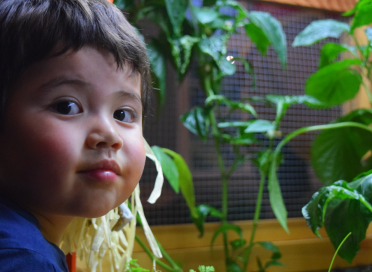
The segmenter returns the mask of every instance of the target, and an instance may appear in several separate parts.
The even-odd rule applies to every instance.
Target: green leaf
[[[196,207],[197,217],[192,217],[192,220],[198,229],[200,233],[200,237],[202,237],[204,233],[204,224],[206,217],[210,215],[211,216],[221,218],[219,219],[223,218],[223,214],[220,211],[213,207],[208,205],[203,204]]]
[[[223,76],[232,75],[235,73],[236,69],[235,65],[230,61],[229,62],[226,58],[226,56],[222,56],[217,63],[218,66],[221,71]]]
[[[212,105],[212,102],[219,104],[223,103],[224,104],[232,111],[236,110],[237,109],[250,113],[254,116],[257,117],[257,114],[253,107],[253,106],[248,103],[243,103],[239,101],[233,101],[229,99],[222,95],[212,95],[207,98],[205,103],[208,106]]]
[[[151,66],[151,68],[157,79],[157,81],[155,87],[157,87],[157,93],[159,104],[159,109],[162,109],[164,105],[166,92],[166,59],[161,49],[161,45],[155,40],[154,40],[149,44],[147,46],[147,51],[149,59]]]
[[[286,42],[286,38],[281,24],[278,20],[273,17],[268,13],[259,11],[251,11],[248,15],[250,22],[262,30],[262,31],[273,46],[274,49],[277,53],[280,61],[283,67],[286,67],[287,56],[286,47],[287,47]]]
[[[278,129],[279,127],[280,122],[282,118],[285,114],[290,105],[308,103],[310,99],[310,97],[305,95],[301,96],[292,96],[284,95],[286,96],[278,95],[273,95],[271,94],[266,96],[266,99],[270,102],[276,104],[276,116],[274,125],[274,129]]]
[[[349,127],[347,128],[339,128],[330,130],[326,130],[320,133],[315,139],[312,145],[311,152],[311,163],[318,178],[326,185],[330,184],[340,179],[350,181],[358,174],[366,171],[372,168],[372,162],[362,160],[363,156],[370,150],[372,149],[372,136],[370,132],[359,128]],[[351,121],[369,125],[372,123],[372,110],[361,109],[352,112],[345,116],[336,120],[336,123]]]
[[[200,136],[203,140],[206,140],[208,136],[209,132],[209,126],[210,126],[208,117],[210,109],[199,107],[195,107],[188,112],[181,116],[181,120],[186,128],[187,128],[193,133]]]
[[[356,14],[354,16],[351,27],[351,32],[352,32],[358,27],[370,24],[372,21],[371,12],[372,14],[372,3],[371,3],[364,5],[360,5],[357,10]]]
[[[181,35],[182,24],[185,18],[185,14],[187,7],[187,1],[185,0],[165,0],[166,7],[169,18],[173,27],[174,34],[178,37],[182,36]]]
[[[343,32],[350,32],[350,26],[346,23],[336,21],[332,19],[327,19],[323,20],[314,21],[310,24],[301,32],[296,36],[292,45],[293,47],[300,46],[306,46],[311,45],[323,39],[328,38],[339,38]]]
[[[348,51],[352,53],[356,58],[357,56],[356,48],[348,45],[344,45],[333,43],[326,43],[322,48],[320,54],[320,60],[319,69],[330,64],[332,62],[337,59],[338,55],[343,52]]]
[[[262,120],[258,119],[258,120],[253,121],[244,132],[247,133],[255,133],[260,132],[262,133],[267,132],[273,130],[275,130],[275,127],[273,123],[267,120]]]
[[[237,263],[237,262],[230,258],[227,258],[226,263],[226,271],[229,272],[244,272]]]
[[[324,226],[323,225],[323,209],[324,207],[330,191],[326,190],[323,186],[318,192],[314,193],[311,199],[308,204],[305,205],[302,209],[302,213],[307,222],[307,224],[309,227],[313,232],[315,234],[319,237],[321,237],[318,230],[319,229]]]
[[[223,56],[227,53],[226,43],[228,39],[228,35],[223,35],[219,36],[214,36],[207,38],[202,39],[198,44],[201,51],[206,54],[210,55],[216,62],[219,62],[222,56]]]
[[[364,7],[365,6],[372,4],[372,1],[370,0],[362,0],[358,1],[352,9],[343,13],[342,15],[345,16],[350,16],[356,13],[359,9]]]
[[[227,233],[228,230],[233,231],[237,233],[239,235],[240,239],[244,239],[242,237],[242,231],[240,227],[238,226],[226,223],[225,223],[219,227],[215,232],[213,235],[211,242],[211,247],[212,247],[215,240],[219,234],[223,233]]]
[[[242,127],[246,128],[248,126],[253,122],[251,121],[232,121],[230,122],[222,122],[218,123],[218,128],[237,127]]]
[[[311,201],[307,206],[313,205],[311,209],[306,209],[307,221],[311,220],[320,227],[323,224],[331,241],[336,249],[346,235],[350,232],[352,233],[341,248],[338,253],[341,257],[351,262],[357,253],[360,247],[359,243],[365,238],[367,228],[372,219],[372,205],[364,198],[364,193],[371,193],[371,175],[349,184],[344,181],[335,182],[333,185],[321,188],[320,193],[314,195]],[[322,214],[322,220],[319,219],[320,213],[320,209]],[[315,209],[315,205],[319,206]]]
[[[245,28],[246,33],[254,44],[256,44],[257,49],[260,51],[263,56],[266,56],[267,49],[271,44],[271,43],[261,28],[257,27],[255,24],[251,23],[250,23],[246,25]]]
[[[271,242],[263,241],[261,242],[255,242],[267,250],[272,251],[274,255],[275,259],[279,259],[281,256],[280,252],[278,247]]]
[[[195,194],[194,190],[192,174],[182,156],[171,150],[163,148],[162,150],[173,158],[173,161],[177,168],[179,176],[179,187],[184,198],[190,210],[191,215],[192,217],[196,217],[198,216],[195,205]]]
[[[328,105],[338,105],[354,97],[359,90],[359,87],[362,81],[362,76],[357,71],[352,68],[353,65],[361,65],[361,60],[354,60],[346,59],[326,66],[310,76],[307,81],[305,87],[306,94],[314,97],[320,101]]]
[[[275,156],[272,160],[268,177],[268,184],[270,204],[277,219],[283,228],[286,232],[289,232],[287,224],[287,211],[285,207],[279,183],[277,176],[278,160]]]
[[[367,208],[356,199],[349,199],[350,196],[349,192],[342,191],[332,192],[336,194],[328,204],[325,216],[324,226],[331,241],[335,248],[340,244],[345,236],[350,232],[353,234],[345,241],[338,253],[339,256],[351,263],[353,259],[356,255],[360,248],[360,242],[366,238],[366,231],[370,222],[372,221],[372,213],[366,209]]]
[[[177,66],[178,70],[181,75],[184,75],[190,62],[192,50],[194,45],[199,41],[199,38],[194,37],[187,35],[184,36],[178,39],[171,39],[169,38],[168,40],[171,45],[172,49],[172,54],[174,58],[176,66]]]
[[[216,20],[219,15],[219,14],[214,8],[202,7],[204,8],[199,8],[195,6],[194,5],[193,9],[196,17],[201,24],[206,24]]]
[[[326,105],[315,98],[309,95],[288,96],[288,95],[282,96],[284,95],[276,95],[270,94],[265,97],[265,99],[275,104],[291,105],[296,104],[305,104],[310,107],[315,108],[319,108],[326,107]],[[281,112],[283,112],[283,108]]]
[[[152,146],[151,148],[154,153],[156,157],[159,161],[161,165],[163,172],[165,176],[168,180],[171,186],[176,193],[179,193],[179,173],[176,165],[174,162],[160,147],[156,146]]]
[[[232,245],[233,250],[235,250],[242,247],[246,244],[246,240],[242,239],[237,239],[230,242],[231,247]]]

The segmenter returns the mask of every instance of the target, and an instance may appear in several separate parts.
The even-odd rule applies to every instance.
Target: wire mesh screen
[[[261,55],[243,32],[234,34],[228,45],[229,55],[248,59],[254,66],[256,78],[256,88],[252,88],[252,77],[247,74],[240,63],[236,63],[237,72],[223,80],[222,94],[233,100],[255,96],[264,96],[268,94],[293,95],[304,95],[304,85],[309,75],[317,69],[320,50],[322,43],[307,47],[291,48],[294,37],[312,21],[329,18],[346,21],[339,14],[329,12],[267,3],[240,1],[249,10],[268,12],[280,21],[287,36],[288,52],[287,68],[283,69],[274,50],[269,48],[266,58]],[[204,105],[205,97],[198,82],[196,73],[197,63],[194,63],[186,79],[179,87],[176,83],[176,76],[169,68],[166,104],[159,116],[155,113],[146,120],[145,136],[149,143],[172,149],[182,154],[188,163],[193,176],[197,204],[207,204],[221,209],[222,189],[213,141],[203,141],[183,128],[179,116],[195,105]],[[317,133],[309,133],[297,137],[284,147],[283,152],[284,163],[279,167],[278,176],[289,217],[300,217],[302,208],[321,185],[314,173],[309,162],[310,145]],[[149,223],[153,225],[191,223],[189,211],[181,194],[176,194],[166,181],[161,197],[155,205],[145,204],[152,189],[156,174],[155,168],[149,160],[141,181],[141,191],[145,212]],[[235,171],[229,181],[228,201],[229,205],[228,220],[249,220],[253,218],[260,177],[257,167],[248,161]],[[314,110],[301,105],[296,105],[290,107],[282,122],[281,129],[283,135],[301,127],[330,122],[341,115],[341,107],[336,107],[325,110]],[[275,109],[257,101],[254,105],[260,119],[275,120]],[[274,218],[269,202],[267,189],[264,194],[261,218]],[[228,167],[235,157],[230,145],[222,145],[223,158]],[[248,157],[254,158],[258,150],[255,146],[241,148]],[[250,116],[238,113],[231,115],[229,120],[248,120]],[[227,14],[234,11],[226,10]],[[266,141],[263,135],[262,142]]]

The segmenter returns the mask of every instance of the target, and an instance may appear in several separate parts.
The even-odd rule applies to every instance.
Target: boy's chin
[[[95,205],[91,207],[89,207],[89,209],[82,210],[77,216],[79,217],[92,218],[97,218],[105,215],[111,211],[113,209],[120,205],[120,204],[116,205]]]

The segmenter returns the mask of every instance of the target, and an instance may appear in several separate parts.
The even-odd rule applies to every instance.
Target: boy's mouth
[[[86,169],[82,171],[79,172],[86,175],[87,175],[92,179],[99,182],[109,183],[114,182],[121,172],[121,170],[119,166],[116,162],[117,161],[109,160],[103,160],[99,162],[94,164],[93,164]]]

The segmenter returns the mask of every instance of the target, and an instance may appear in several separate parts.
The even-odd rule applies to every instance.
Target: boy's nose
[[[123,141],[115,127],[114,121],[109,120],[101,118],[97,118],[96,120],[92,120],[92,129],[89,133],[86,140],[87,147],[91,149],[104,148],[113,148],[114,150],[118,150],[123,146]]]

